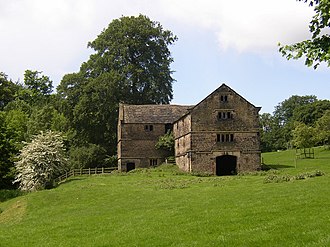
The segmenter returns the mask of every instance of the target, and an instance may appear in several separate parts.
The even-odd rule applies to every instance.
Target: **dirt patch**
[[[12,224],[19,223],[23,218],[26,212],[27,204],[27,203],[26,199],[21,199],[7,205],[3,208],[1,208],[0,212],[0,224]]]

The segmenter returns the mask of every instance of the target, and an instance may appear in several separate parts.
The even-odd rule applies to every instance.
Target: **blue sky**
[[[170,47],[174,61],[172,68],[175,72],[172,76],[178,81],[173,85],[174,97],[172,104],[196,104],[224,82],[256,106],[262,106],[262,112],[273,112],[275,105],[293,95],[315,95],[320,99],[330,99],[330,77],[329,68],[322,66],[317,70],[305,67],[302,61],[286,61],[278,52],[278,42],[286,44],[309,38],[308,23],[314,13],[312,9],[305,4],[294,0],[239,0],[235,1],[213,0],[123,0],[119,1],[107,0],[0,0],[0,69],[15,81],[23,79],[23,74],[26,69],[42,71],[52,79],[56,87],[64,74],[78,71],[81,63],[87,60],[92,51],[87,49],[87,42],[93,40],[111,21],[124,15],[132,15],[145,14],[155,21],[159,21],[165,29],[171,30],[179,38],[175,45]]]

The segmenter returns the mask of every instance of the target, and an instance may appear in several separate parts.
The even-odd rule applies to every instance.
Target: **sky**
[[[164,28],[171,31],[179,38],[170,48],[174,61],[171,66],[174,72],[172,76],[176,81],[173,85],[174,98],[171,103],[191,105],[198,103],[222,84],[225,83],[253,104],[262,107],[261,113],[272,113],[276,105],[293,95],[315,95],[320,99],[330,99],[330,68],[323,65],[316,70],[306,67],[303,60],[285,60],[278,51],[278,43],[290,44],[310,38],[308,24],[314,14],[313,9],[306,4],[293,0],[238,0],[234,1],[220,0],[77,0],[0,0],[0,71],[6,73],[11,80],[23,82],[24,70],[37,70],[50,77],[55,88],[65,74],[77,72],[83,62],[87,61],[93,50],[87,48],[87,43],[94,40],[111,21],[122,16],[136,16],[142,13],[154,21],[158,21]]]

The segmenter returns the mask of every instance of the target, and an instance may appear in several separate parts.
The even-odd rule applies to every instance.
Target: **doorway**
[[[132,163],[127,163],[126,166],[126,172],[128,172],[135,169],[135,163],[134,163],[130,162]]]
[[[219,176],[232,175],[236,175],[237,173],[237,158],[236,156],[228,155],[222,155],[224,156],[220,156],[216,157],[216,175]]]

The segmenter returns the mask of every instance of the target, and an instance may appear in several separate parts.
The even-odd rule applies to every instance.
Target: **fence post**
[[[89,173],[87,174],[91,175],[91,168],[89,168],[88,171]]]
[[[104,167],[102,167],[102,175],[104,172]]]

